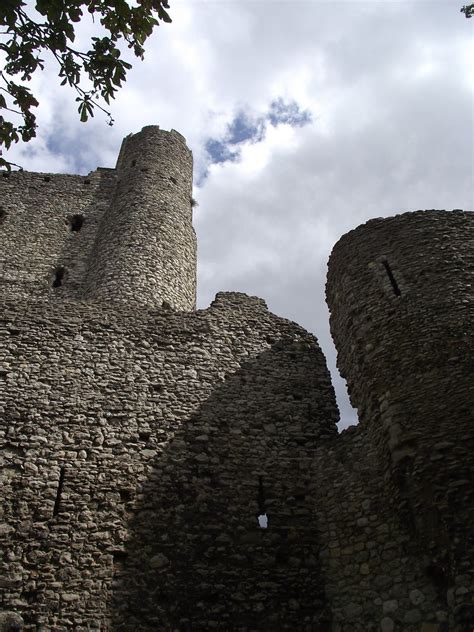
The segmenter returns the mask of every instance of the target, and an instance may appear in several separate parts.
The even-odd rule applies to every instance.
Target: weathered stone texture
[[[339,363],[361,417],[360,425],[337,435],[338,411],[325,361],[315,338],[295,324],[269,313],[263,300],[237,293],[220,293],[208,309],[195,311],[195,238],[191,223],[191,155],[179,133],[146,128],[125,140],[116,169],[100,169],[86,177],[19,173],[1,179],[0,246],[0,423],[2,493],[0,583],[0,630],[95,630],[287,632],[370,632],[471,632],[473,579],[472,280],[472,214],[429,211],[369,222],[340,240],[331,256],[328,286],[332,330],[339,350]],[[266,513],[269,527],[260,529],[257,518]]]
[[[152,126],[124,139],[116,169],[99,169],[85,177],[65,175],[16,172],[1,180],[3,218],[0,233],[0,287],[6,285],[20,297],[38,294],[63,298],[97,298],[102,300],[160,308],[163,303],[179,310],[188,311],[195,308],[196,280],[196,238],[192,223],[192,155],[181,135],[176,131],[167,132]]]
[[[158,312],[115,311],[100,305],[65,301],[3,306],[2,383],[1,410],[8,423],[4,429],[4,479],[6,535],[11,549],[5,561],[5,607],[21,611],[27,629],[78,626],[107,629],[107,618],[114,612],[114,626],[130,629],[249,629],[301,629],[327,621],[323,584],[320,577],[317,519],[308,489],[311,460],[315,447],[336,437],[337,410],[325,362],[314,338],[296,325],[271,315],[261,300],[221,294],[209,309],[189,315]],[[258,511],[268,513],[269,529],[258,529]]]
[[[327,291],[331,314],[331,328],[338,350],[338,366],[347,381],[352,402],[358,409],[361,424],[375,450],[393,510],[405,523],[408,531],[422,545],[425,568],[450,606],[452,624],[468,630],[474,621],[474,434],[472,411],[474,404],[474,339],[473,334],[474,298],[474,214],[461,212],[424,211],[371,221],[349,233],[338,242],[330,259]]]
[[[164,301],[175,309],[190,310],[195,309],[196,293],[196,238],[192,223],[192,155],[181,135],[175,131],[167,132],[150,125],[137,134],[129,136],[124,140],[117,165],[117,185],[110,205],[102,219],[90,263],[87,277],[86,296],[104,300],[132,302],[150,307],[160,307]]]
[[[3,219],[0,225],[0,291],[16,295],[19,300],[33,296],[79,297],[83,294],[84,281],[99,223],[108,206],[115,187],[116,178],[115,169],[100,169],[85,177],[59,174],[46,174],[23,172],[14,172],[0,179],[1,196],[0,203]],[[64,282],[62,286],[52,288],[56,272],[64,268]],[[76,215],[85,219],[80,231],[72,231],[71,221]]]

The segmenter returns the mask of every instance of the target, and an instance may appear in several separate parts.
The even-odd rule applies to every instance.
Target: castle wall
[[[450,608],[454,629],[467,629],[474,619],[474,533],[474,432],[472,423],[473,393],[473,328],[474,215],[461,212],[426,211],[373,220],[344,236],[336,245],[330,258],[327,291],[331,315],[331,328],[338,352],[338,367],[348,383],[350,395],[371,444],[375,449],[394,512],[424,550],[425,569],[444,594]]]
[[[84,279],[99,223],[110,202],[116,179],[115,170],[101,169],[86,176],[21,172],[13,172],[7,177],[0,177],[0,291],[16,295],[19,299],[33,296],[80,297],[84,289]],[[61,286],[53,287],[56,273],[62,269],[64,273]],[[84,220],[80,230],[72,230],[75,217]]]
[[[332,444],[321,446],[315,451],[310,478],[314,484],[313,497],[318,521],[321,569],[324,582],[326,599],[331,611],[333,632],[402,632],[441,632],[446,630],[450,610],[444,596],[426,573],[418,542],[394,514],[379,468],[376,452],[360,425],[346,429]]]
[[[47,297],[97,299],[159,308],[164,303],[173,309],[187,311],[194,309],[196,300],[196,238],[192,223],[192,155],[181,135],[173,130],[168,132],[151,125],[124,140],[116,169],[100,169],[86,176],[79,176],[15,172],[0,179],[0,287],[20,297],[39,295]]]
[[[1,569],[1,610],[21,616],[26,630],[203,630],[357,632],[372,630],[441,631],[449,609],[424,571],[417,544],[395,519],[379,472],[376,452],[359,428],[336,435],[337,410],[324,359],[314,338],[298,326],[268,313],[262,300],[236,294],[220,294],[210,308],[193,314],[137,311],[134,307],[116,309],[94,302],[31,300],[20,306],[16,301],[3,302],[0,314],[0,401],[4,506],[2,540],[6,552]],[[260,529],[256,517],[265,511],[269,528]]]
[[[292,322],[272,316],[260,299],[221,294],[209,309],[192,314],[137,312],[133,305],[116,310],[102,304],[66,301],[5,302],[1,309],[0,394],[3,448],[4,539],[7,553],[3,562],[3,610],[21,614],[27,630],[97,629],[162,630],[328,630],[330,620],[319,561],[318,519],[311,493],[311,461],[316,447],[335,439],[338,414],[325,361],[314,338]],[[257,514],[268,515],[268,529],[258,528]]]

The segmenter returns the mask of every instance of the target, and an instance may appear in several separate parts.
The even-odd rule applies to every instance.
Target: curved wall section
[[[326,363],[315,338],[294,323],[272,315],[261,300],[236,293],[219,294],[210,308],[192,313],[150,311],[82,301],[34,302],[23,312],[14,301],[0,305],[0,402],[3,418],[2,529],[7,551],[16,551],[0,562],[0,625],[7,615],[24,621],[23,630],[101,630],[256,632],[329,631],[331,619],[320,562],[319,509],[314,500],[318,485],[311,477],[315,449],[329,447],[337,437],[338,413]],[[259,528],[258,515],[268,515],[267,528]]]
[[[358,408],[360,419],[376,449],[389,491],[406,526],[419,537],[428,551],[426,571],[433,574],[443,591],[454,590],[450,600],[455,602],[454,585],[461,575],[473,572],[474,481],[473,370],[474,345],[473,338],[474,214],[457,211],[422,211],[371,221],[344,236],[336,245],[330,258],[327,288],[327,298],[331,313],[331,329],[338,351],[338,365],[348,384],[353,405]],[[463,596],[456,605],[457,622],[460,626],[474,616],[472,597]]]
[[[101,223],[88,269],[86,297],[90,298],[139,304],[151,307],[161,307],[163,303],[177,310],[188,311],[195,309],[196,277],[196,238],[192,223],[191,195],[192,191],[192,156],[183,136],[173,130],[169,132],[161,130],[156,126],[149,126],[124,140],[117,165],[117,187],[110,206]]]

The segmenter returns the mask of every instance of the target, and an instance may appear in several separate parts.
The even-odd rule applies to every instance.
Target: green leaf
[[[3,74],[0,78],[4,80],[4,94],[0,94],[0,109],[4,112],[11,102],[21,118],[10,121],[0,116],[0,144],[7,148],[20,140],[26,142],[36,135],[36,120],[32,110],[38,105],[38,101],[26,86],[10,79],[20,77],[22,82],[31,80],[37,71],[44,68],[43,51],[49,51],[57,61],[60,84],[72,86],[77,92],[76,100],[80,120],[85,123],[100,108],[106,115],[108,124],[114,124],[111,115],[96,99],[102,99],[104,104],[108,104],[125,82],[127,72],[133,65],[121,60],[121,45],[127,45],[139,59],[144,57],[144,45],[160,22],[172,22],[167,12],[169,5],[166,0],[35,0],[28,2],[21,0],[0,0],[0,24],[6,32],[7,37],[0,42],[0,51],[4,60]],[[71,45],[76,36],[75,24],[81,21],[85,11],[90,13],[99,29],[105,29],[105,33],[99,30],[90,39],[90,50],[74,50]],[[29,16],[33,5],[43,18],[39,23]],[[86,92],[83,88],[83,80],[91,81],[92,89]]]

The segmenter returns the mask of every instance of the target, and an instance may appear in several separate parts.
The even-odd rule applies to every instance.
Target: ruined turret
[[[138,133],[124,138],[116,168],[118,180],[112,200],[100,223],[87,274],[86,297],[110,301],[119,301],[159,308],[164,304],[186,312],[195,308],[196,294],[196,238],[192,223],[192,155],[185,143],[185,138],[175,131],[167,132],[156,126],[147,126]]]
[[[426,551],[426,572],[433,575],[445,595],[463,574],[472,572],[474,508],[474,430],[472,412],[474,403],[473,376],[474,339],[473,332],[474,214],[461,212],[425,211],[372,220],[347,234],[336,244],[329,261],[327,296],[331,312],[331,328],[338,352],[338,367],[347,381],[353,406],[358,407],[360,422],[377,452],[389,495],[407,529],[418,537]],[[457,594],[456,623],[473,622],[472,597]]]

